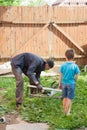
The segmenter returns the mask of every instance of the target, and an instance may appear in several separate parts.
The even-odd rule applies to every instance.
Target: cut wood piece
[[[63,90],[59,89],[55,89],[46,87],[43,87],[43,90],[47,90],[52,91],[61,92]],[[30,88],[37,88],[37,87],[33,85],[29,85]]]
[[[44,88],[42,89],[47,91],[47,94],[42,93],[32,94],[30,94],[32,93],[28,94],[29,92],[29,88],[36,88],[37,90],[37,87],[33,85],[28,85],[27,87],[27,91],[26,96],[39,97],[45,97],[46,96],[51,97],[55,97],[53,96],[59,92],[63,92],[62,91],[61,89],[52,89],[54,88],[42,87]],[[59,96],[57,97],[55,98],[62,98]]]

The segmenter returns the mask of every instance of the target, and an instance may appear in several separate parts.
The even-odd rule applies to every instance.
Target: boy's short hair
[[[74,50],[73,49],[69,49],[65,52],[65,57],[66,55],[67,59],[69,59],[69,60],[74,58]]]
[[[47,65],[48,64],[50,68],[54,67],[54,61],[50,59],[48,59],[47,61]]]

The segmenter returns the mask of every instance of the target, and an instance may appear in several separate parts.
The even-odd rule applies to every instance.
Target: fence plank
[[[74,45],[75,46],[84,54],[87,55],[87,54],[77,43],[72,40],[70,36],[63,31],[60,27],[55,24],[52,25],[61,32],[65,37],[71,41]]]

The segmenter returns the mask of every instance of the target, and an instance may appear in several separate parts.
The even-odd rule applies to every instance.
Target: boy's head
[[[65,55],[68,60],[72,60],[74,57],[74,50],[72,49],[68,49],[65,53]]]

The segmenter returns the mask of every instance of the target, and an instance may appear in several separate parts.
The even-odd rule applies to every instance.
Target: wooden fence
[[[86,6],[76,7],[77,6],[69,7],[60,7],[56,6],[51,7],[46,5],[47,6],[37,7],[33,7],[25,6],[19,7],[11,6],[5,7],[0,6],[0,61],[5,61],[18,54],[24,52],[30,52],[38,55],[44,58],[48,58],[51,57],[58,61],[58,65],[59,64],[65,60],[64,52],[69,48],[73,48],[76,52],[75,57],[76,60],[79,65],[83,65],[87,64],[87,8]]]

